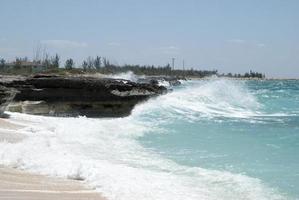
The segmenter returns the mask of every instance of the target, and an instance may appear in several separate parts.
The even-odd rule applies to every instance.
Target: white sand
[[[23,171],[2,166],[0,166],[0,200],[8,199],[11,200],[48,200],[52,199],[61,200],[104,200],[104,198],[98,193],[91,189],[84,186],[80,181],[66,180],[58,178],[53,178],[35,174],[31,174]],[[19,142],[26,137],[18,132],[18,129],[22,128],[22,126],[12,123],[7,119],[0,119],[0,142],[4,140],[8,142]]]

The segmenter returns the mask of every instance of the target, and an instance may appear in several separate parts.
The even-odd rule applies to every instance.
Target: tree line
[[[237,78],[257,78],[262,79],[266,77],[265,74],[257,72],[255,72],[251,70],[250,71],[243,74],[237,73],[234,74],[230,73],[217,75],[221,77]]]
[[[113,74],[126,72],[131,71],[138,75],[160,76],[158,75],[168,76],[198,77],[199,78],[216,75],[217,76],[227,77],[242,78],[265,78],[265,75],[257,72],[250,71],[249,73],[241,74],[234,74],[230,73],[226,74],[219,74],[217,70],[204,70],[192,69],[194,68],[184,70],[180,69],[174,69],[168,64],[164,66],[144,65],[134,65],[128,64],[120,65],[112,64],[107,58],[98,56],[94,57],[89,57],[82,62],[81,64],[77,65],[72,58],[68,58],[63,65],[60,65],[61,61],[58,53],[51,57],[47,53],[44,59],[36,59],[30,60],[26,57],[23,58],[17,57],[13,62],[7,63],[4,58],[0,59],[0,73],[22,74],[43,73],[60,73],[64,72],[77,73],[92,73]]]

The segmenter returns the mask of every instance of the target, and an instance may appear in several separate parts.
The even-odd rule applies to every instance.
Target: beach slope
[[[67,180],[59,178],[54,178],[25,172],[21,170],[0,166],[0,200],[8,199],[19,200],[36,200],[48,200],[52,199],[67,200],[105,200],[101,195],[90,188],[85,187],[82,182],[73,180]],[[16,131],[23,127],[10,122],[9,123],[9,119],[0,119],[0,143],[4,140],[8,142],[17,142],[23,139],[25,137]]]

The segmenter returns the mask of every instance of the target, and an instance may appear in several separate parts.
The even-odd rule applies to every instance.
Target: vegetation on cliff
[[[234,74],[230,73],[224,74],[219,74],[217,70],[201,70],[192,68],[186,69],[175,69],[168,64],[164,66],[144,65],[136,65],[126,64],[122,65],[112,64],[107,58],[103,57],[96,56],[95,58],[89,57],[82,62],[82,64],[76,64],[72,58],[68,58],[64,63],[63,67],[60,67],[60,58],[57,54],[52,57],[47,56],[43,59],[35,59],[31,61],[27,57],[23,58],[17,58],[12,62],[7,62],[2,58],[0,61],[0,73],[5,74],[19,74],[28,75],[38,73],[42,73],[69,74],[99,73],[106,74],[112,74],[125,72],[130,71],[138,75],[160,76],[171,76],[190,77],[194,77],[201,78],[214,75],[223,77],[244,78],[265,78],[265,75],[261,73],[250,71],[249,73],[241,74]]]

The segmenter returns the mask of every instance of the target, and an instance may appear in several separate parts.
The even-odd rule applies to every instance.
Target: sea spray
[[[249,118],[260,114],[259,110],[261,106],[253,95],[248,90],[244,85],[244,83],[240,82],[223,79],[213,79],[211,80],[187,82],[182,88],[178,89],[167,95],[158,97],[158,99],[153,99],[140,107],[137,106],[133,111],[133,115],[135,114],[139,115],[146,109],[148,109],[150,114],[155,114],[154,110],[158,110],[159,116],[160,114],[159,110],[162,109],[165,111],[160,113],[169,120],[169,116],[172,119],[181,118],[193,120],[200,120],[207,117],[210,118],[222,117],[233,118]],[[159,101],[159,104],[155,103]]]
[[[143,76],[138,76],[131,71],[127,71],[129,72],[120,73],[116,74],[106,75],[106,77],[111,78],[118,79],[122,79],[129,80],[133,82],[137,82],[139,78],[145,77]]]
[[[125,118],[109,119],[90,119],[85,117],[73,118],[60,118],[33,116],[22,114],[10,113],[13,121],[26,121],[27,127],[19,131],[29,136],[20,143],[11,144],[4,142],[0,143],[0,151],[1,163],[38,173],[75,179],[84,179],[86,183],[98,190],[109,199],[208,199],[285,199],[285,197],[258,178],[254,178],[244,174],[236,173],[221,169],[217,170],[203,167],[199,163],[194,166],[181,164],[175,159],[163,155],[163,149],[158,150],[157,146],[145,145],[139,139],[146,138],[151,139],[156,137],[161,138],[174,135],[181,129],[173,130],[173,124],[184,124],[190,128],[203,121],[220,123],[216,120],[232,120],[239,119],[244,121],[264,114],[262,106],[252,92],[242,83],[225,80],[213,80],[209,81],[195,81],[184,84],[167,95],[157,97],[137,106],[131,116]]]
[[[55,118],[30,116],[22,114],[13,114],[13,118],[18,120],[29,119],[33,121],[38,117],[39,125],[22,130],[25,134],[29,129],[28,138],[22,142],[15,144],[2,143],[0,152],[2,164],[8,165],[43,174],[78,179],[82,179],[111,199],[180,199],[184,198],[191,199],[237,199],[241,194],[247,199],[281,199],[261,184],[259,180],[254,179],[241,175],[236,175],[226,172],[216,171],[199,168],[190,168],[178,165],[142,147],[134,138],[140,136],[146,132],[147,127],[141,126],[132,119],[102,120],[94,120],[86,118]]]

